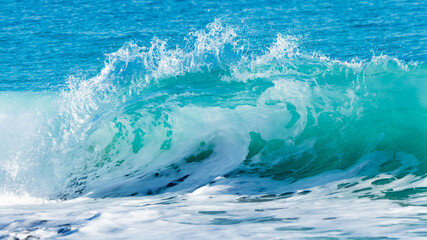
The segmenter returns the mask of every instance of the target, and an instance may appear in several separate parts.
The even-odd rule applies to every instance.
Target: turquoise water
[[[387,1],[380,3],[310,1],[306,2],[242,1],[218,3],[214,2],[168,1],[160,3],[146,1],[108,2],[6,2],[1,4],[0,72],[0,203],[4,206],[0,220],[0,239],[34,236],[44,238],[111,238],[104,231],[117,231],[117,238],[134,238],[146,230],[134,231],[135,226],[152,227],[151,238],[184,238],[200,224],[202,231],[192,237],[219,238],[217,230],[233,238],[275,238],[288,231],[287,238],[332,237],[352,239],[358,237],[425,238],[425,201],[427,189],[427,128],[426,3],[422,1]],[[157,220],[129,217],[122,226],[110,226],[107,221],[123,221],[125,216],[139,211],[139,216],[157,215],[182,235],[165,235]],[[250,235],[234,235],[233,226]],[[288,210],[269,215],[270,208]],[[375,214],[350,217],[375,209]],[[175,217],[178,206],[185,207],[179,217]],[[64,222],[52,221],[58,213]],[[93,224],[105,226],[104,230],[93,228]],[[335,228],[322,222],[333,220]],[[58,205],[69,210],[58,212]]]

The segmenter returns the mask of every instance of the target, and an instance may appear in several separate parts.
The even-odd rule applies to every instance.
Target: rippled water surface
[[[426,64],[427,6],[425,1],[346,2],[342,1],[243,1],[221,2],[197,1],[24,1],[4,1],[0,6],[0,239],[141,239],[231,238],[245,239],[422,239],[427,237],[427,68]]]

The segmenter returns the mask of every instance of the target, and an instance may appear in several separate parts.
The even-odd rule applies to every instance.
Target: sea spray
[[[35,109],[35,116],[26,110],[22,121],[12,122],[7,119],[14,115],[3,108],[3,127],[29,128],[36,134],[26,136],[27,141],[17,144],[15,140],[9,148],[14,154],[4,153],[1,185],[6,193],[18,188],[39,197],[66,199],[85,195],[101,197],[110,196],[146,195],[181,190],[191,191],[208,183],[219,176],[234,178],[249,176],[273,179],[284,185],[306,178],[333,171],[346,171],[361,163],[370,166],[369,171],[349,171],[349,176],[364,178],[384,174],[395,180],[412,175],[423,179],[427,170],[426,150],[422,144],[427,136],[425,98],[425,63],[408,63],[383,55],[364,61],[355,60],[348,62],[338,61],[317,53],[305,52],[299,48],[298,38],[279,34],[274,42],[260,54],[247,50],[244,39],[240,39],[235,30],[217,19],[201,31],[190,33],[186,47],[171,46],[165,41],[154,38],[149,46],[140,46],[130,41],[116,52],[107,55],[104,68],[94,77],[85,79],[70,77],[68,87],[58,94],[52,94],[47,103],[19,106],[24,109]],[[17,94],[13,104],[23,104],[26,94]],[[27,100],[34,102],[37,97]]]

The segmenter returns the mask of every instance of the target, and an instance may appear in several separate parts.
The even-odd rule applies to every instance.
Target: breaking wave
[[[337,61],[318,53],[303,52],[299,47],[298,38],[279,34],[270,47],[261,51],[250,50],[233,28],[216,19],[203,30],[188,34],[185,46],[168,46],[166,41],[154,38],[149,46],[141,46],[132,42],[127,43],[116,52],[107,55],[104,68],[93,78],[70,77],[68,87],[60,92],[4,92],[0,94],[0,148],[0,191],[4,193],[13,192],[54,199],[66,199],[85,195],[97,197],[156,194],[164,191],[193,190],[210,182],[219,176],[229,178],[249,177],[274,179],[279,184],[290,184],[301,179],[328,173],[345,178],[360,178],[366,180],[381,176],[381,185],[401,181],[401,192],[411,188],[415,194],[426,189],[421,187],[427,172],[427,78],[427,66],[423,63],[407,63],[388,56],[375,56],[368,60]]]

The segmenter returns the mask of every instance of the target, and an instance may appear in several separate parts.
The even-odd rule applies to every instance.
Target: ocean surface
[[[147,1],[143,0],[125,1],[11,1],[0,0],[0,239],[427,239],[427,1],[412,0],[356,1],[317,0],[297,1]]]

